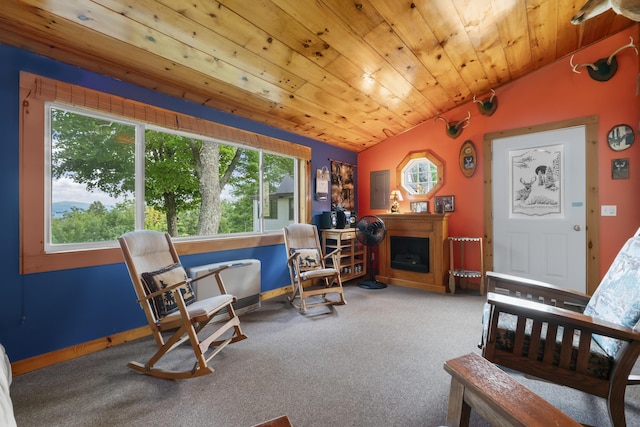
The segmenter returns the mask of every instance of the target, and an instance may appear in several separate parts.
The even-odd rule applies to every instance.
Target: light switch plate
[[[601,216],[616,216],[617,214],[617,206],[615,205],[602,205],[601,208]]]

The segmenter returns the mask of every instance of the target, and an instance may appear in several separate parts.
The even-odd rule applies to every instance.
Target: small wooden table
[[[450,252],[449,289],[452,294],[455,294],[456,286],[455,278],[479,278],[480,280],[479,290],[481,295],[484,295],[484,267],[483,244],[483,239],[480,237],[448,237]],[[479,244],[479,254],[480,258],[479,262],[480,270],[472,270],[466,269],[465,260],[465,244],[474,243]],[[455,269],[455,246],[459,245],[460,255],[460,267]]]
[[[506,426],[560,426],[583,426],[571,418],[530,390],[487,360],[475,353],[471,353],[454,359],[449,360],[444,363],[444,369],[452,376],[447,415],[447,427],[469,426],[471,407],[481,416],[493,425]]]

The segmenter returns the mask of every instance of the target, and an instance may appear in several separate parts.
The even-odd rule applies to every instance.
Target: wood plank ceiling
[[[575,27],[569,21],[586,0],[189,0],[4,0],[0,13],[0,42],[20,47],[77,66],[358,152],[416,126],[474,98],[483,97],[496,88],[612,34],[636,24],[610,11]]]

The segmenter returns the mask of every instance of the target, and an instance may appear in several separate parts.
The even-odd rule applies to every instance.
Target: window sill
[[[53,253],[23,254],[21,265],[21,274],[27,274],[112,264],[124,262],[120,248],[102,248],[98,249]],[[266,234],[236,237],[226,237],[205,240],[174,242],[179,255],[185,255],[266,246],[283,244],[283,236],[279,231]]]

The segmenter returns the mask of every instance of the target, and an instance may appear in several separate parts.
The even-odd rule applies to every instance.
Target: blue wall
[[[11,47],[0,45],[0,120],[2,152],[0,159],[0,180],[2,187],[3,207],[0,211],[0,222],[3,226],[2,241],[0,245],[0,266],[3,276],[0,286],[4,306],[0,312],[0,342],[4,345],[11,360],[15,361],[46,353],[145,325],[146,321],[136,299],[126,268],[123,263],[86,268],[25,275],[19,275],[19,72],[25,71],[136,100],[175,111],[311,147],[313,155],[312,170],[329,165],[329,158],[356,164],[357,157],[355,153],[228,114],[83,70]],[[242,258],[256,258],[262,261],[262,292],[288,285],[284,248],[278,245],[186,256],[181,259],[185,267]],[[319,202],[314,200],[312,210],[314,216],[330,208],[330,201]]]

